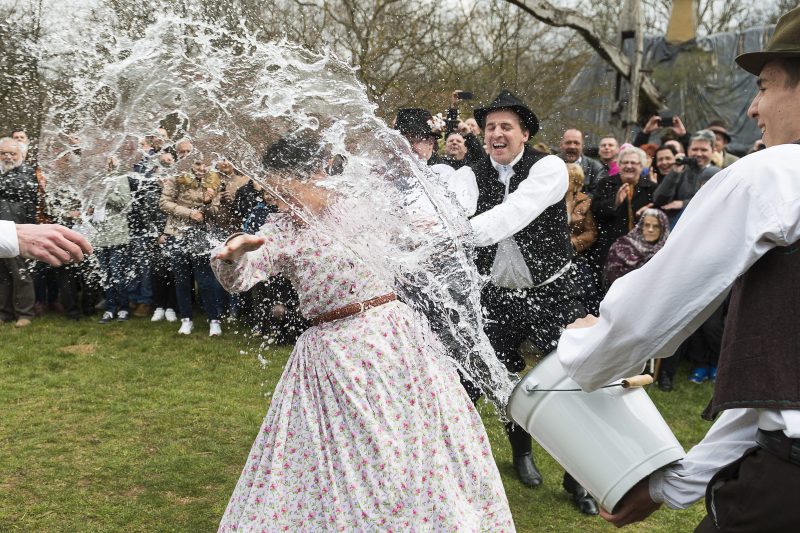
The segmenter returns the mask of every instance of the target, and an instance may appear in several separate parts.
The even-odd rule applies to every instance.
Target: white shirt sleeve
[[[0,220],[0,258],[11,258],[19,255],[19,245],[16,228],[16,224],[12,221]]]
[[[568,188],[568,175],[565,163],[557,156],[546,156],[535,163],[531,168],[528,175],[514,192],[510,193],[503,203],[471,219],[471,223],[475,237],[475,245],[480,246],[487,246],[495,244],[515,234],[533,222],[545,209],[564,198]]]
[[[654,501],[663,502],[669,507],[675,509],[687,508],[704,496],[707,485],[713,475],[724,466],[740,458],[746,450],[755,446],[758,416],[757,410],[752,409],[730,409],[723,412],[702,441],[691,449],[685,458],[652,474],[649,481],[650,496]]]
[[[469,166],[464,166],[457,170],[447,165],[442,164],[432,165],[431,169],[438,174],[446,184],[448,190],[453,193],[468,217],[473,215],[477,208],[478,192],[475,174]]]
[[[567,373],[585,390],[591,391],[631,372],[638,372],[647,359],[671,356],[681,342],[706,320],[722,301],[733,282],[764,254],[775,246],[788,245],[800,239],[800,182],[795,173],[800,164],[800,145],[782,145],[749,155],[716,175],[701,189],[688,206],[666,244],[647,264],[619,279],[612,286],[601,304],[598,323],[588,328],[565,329],[556,350]]]

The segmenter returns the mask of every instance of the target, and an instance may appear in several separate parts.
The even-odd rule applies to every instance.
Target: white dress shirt
[[[490,246],[516,234],[530,224],[550,206],[564,198],[568,187],[568,175],[565,163],[556,156],[548,155],[536,162],[530,169],[527,177],[523,179],[515,191],[509,193],[504,202],[472,218],[470,222],[474,233],[476,246]],[[478,192],[475,174],[469,166],[465,166],[454,172],[454,178],[465,187],[471,187],[474,198],[474,207],[466,212],[468,216],[474,215],[477,205]],[[520,153],[509,165],[501,165],[493,160],[492,164],[498,171],[501,182],[506,184],[513,174],[513,167],[521,158],[524,152]]]
[[[800,146],[792,144],[777,146],[749,155],[718,173],[695,195],[663,248],[647,264],[614,282],[601,305],[598,322],[591,327],[564,330],[556,353],[566,371],[584,390],[591,391],[616,379],[639,372],[649,358],[668,357],[721,304],[735,280],[773,247],[790,245],[800,239]],[[800,410],[732,409],[723,412],[701,443],[690,450],[685,459],[650,476],[650,496],[674,508],[684,508],[702,497],[708,480],[720,468],[741,456],[743,451],[755,445],[756,429],[781,430],[789,437],[800,438]]]
[[[12,221],[0,220],[0,258],[11,258],[19,255],[19,245],[16,228],[16,224]]]

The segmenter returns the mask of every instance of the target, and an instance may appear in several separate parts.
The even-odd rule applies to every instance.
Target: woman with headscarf
[[[669,222],[665,213],[659,209],[650,208],[645,210],[635,227],[627,234],[617,239],[610,248],[604,271],[604,283],[606,290],[616,280],[626,274],[641,267],[655,255],[663,246],[669,234]]]

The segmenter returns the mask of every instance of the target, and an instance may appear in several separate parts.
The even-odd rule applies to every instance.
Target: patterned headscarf
[[[627,273],[641,267],[648,261],[663,247],[670,232],[668,219],[665,213],[658,209],[651,208],[644,211],[636,225],[628,234],[621,237],[616,240],[609,251],[606,262],[604,273],[606,286],[610,286],[615,280]],[[658,240],[652,243],[646,241],[643,234],[644,218],[649,216],[656,217],[661,227],[661,233]]]

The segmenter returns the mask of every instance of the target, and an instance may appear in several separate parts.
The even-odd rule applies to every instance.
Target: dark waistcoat
[[[712,415],[726,409],[741,408],[800,409],[800,309],[800,241],[788,247],[778,247],[769,251],[735,282],[732,290],[711,410]]]
[[[513,236],[530,271],[534,284],[540,284],[558,272],[573,256],[567,217],[565,200],[562,199],[547,208],[531,223]],[[476,215],[487,211],[503,202],[506,188],[498,179],[499,173],[492,165],[490,159],[486,157],[472,166],[476,179],[479,192]],[[546,155],[525,145],[523,156],[513,167],[514,173],[509,182],[509,194],[515,191],[522,181],[528,177],[531,167]],[[475,263],[482,276],[490,273],[497,249],[497,244],[491,246],[476,248]]]

